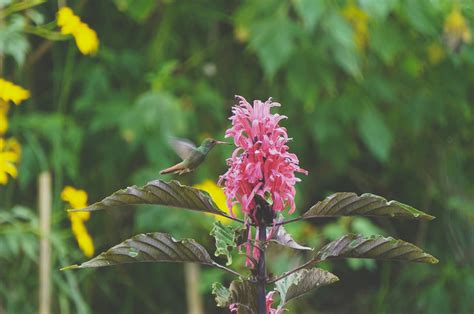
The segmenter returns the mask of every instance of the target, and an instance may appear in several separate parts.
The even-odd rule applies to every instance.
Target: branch
[[[241,278],[243,278],[245,277],[241,274],[227,267],[217,263],[213,263],[213,266],[217,266],[216,267],[221,269],[232,274]],[[245,279],[253,283],[257,283],[257,281],[253,279]]]
[[[294,218],[287,220],[286,220],[279,222],[275,223],[275,226],[278,226],[294,222],[302,220],[304,218],[301,216],[299,217]]]
[[[222,213],[220,215],[229,219],[233,220],[242,224],[245,224],[245,221],[235,217],[233,217],[229,215]]]
[[[276,282],[287,277],[292,274],[302,269],[306,268],[315,264],[319,262],[319,260],[311,260],[307,262],[306,263],[299,266],[290,271],[287,272],[273,279],[268,281],[269,284],[271,284]]]

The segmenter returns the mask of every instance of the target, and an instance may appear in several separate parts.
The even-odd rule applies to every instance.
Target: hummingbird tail
[[[160,174],[166,174],[180,171],[184,170],[184,168],[182,164],[180,163],[177,164],[168,168],[164,169],[160,171]]]

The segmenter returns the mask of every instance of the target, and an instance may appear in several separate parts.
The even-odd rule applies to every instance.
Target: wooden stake
[[[184,268],[185,272],[186,288],[187,303],[188,309],[188,314],[204,314],[202,297],[199,291],[200,273],[200,269],[199,265],[192,263],[185,263]]]
[[[49,314],[51,311],[51,251],[49,238],[50,236],[51,214],[52,201],[51,184],[51,174],[47,171],[43,171],[38,178],[38,201],[40,230],[40,243],[39,266],[39,314]]]

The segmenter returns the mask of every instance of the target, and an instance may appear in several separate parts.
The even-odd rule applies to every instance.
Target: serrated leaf
[[[235,280],[231,282],[229,289],[227,289],[221,285],[217,283],[213,285],[213,293],[216,297],[216,302],[219,307],[228,307],[233,304],[236,306],[239,314],[257,314],[257,291],[256,286],[247,280]]]
[[[322,217],[355,216],[385,216],[397,218],[432,220],[434,217],[405,204],[393,200],[389,201],[380,196],[368,193],[363,194],[359,197],[356,193],[348,192],[338,192],[327,197],[323,200],[318,202],[302,215],[303,219]]]
[[[291,300],[301,296],[310,290],[334,283],[340,279],[335,275],[325,270],[317,268],[313,268],[311,269],[302,269],[276,282],[275,286],[275,290],[279,292],[281,300],[280,307],[282,307]]]
[[[227,226],[223,225],[220,221],[215,221],[212,229],[210,233],[215,239],[215,243],[216,247],[215,256],[226,256],[227,260],[226,266],[232,265],[232,258],[231,253],[233,249],[237,247],[237,243],[238,230],[242,230],[243,228],[229,225]]]
[[[100,254],[96,257],[79,265],[74,265],[63,268],[62,270],[70,269],[102,267],[129,263],[148,262],[189,262],[202,264],[211,266],[215,265],[208,252],[199,244],[192,239],[176,240],[168,234],[156,232],[156,233],[139,234],[113,247],[107,251]]]
[[[118,191],[100,201],[82,209],[75,209],[69,211],[92,211],[104,209],[110,209],[116,207],[128,205],[133,205],[150,204],[175,207],[199,211],[225,216],[225,213],[218,208],[208,193],[202,190],[180,184],[178,181],[165,182],[161,180],[156,180],[147,183],[144,187],[133,186]]]
[[[231,294],[229,290],[220,283],[218,282],[212,284],[212,294],[215,295],[215,300],[217,304],[218,307],[225,307],[229,306],[227,305],[229,301],[231,298]]]
[[[329,259],[344,258],[366,258],[407,261],[435,264],[439,261],[430,254],[424,252],[418,247],[411,243],[389,237],[377,236],[366,237],[361,235],[349,234],[329,243],[318,251],[312,260],[319,262]]]
[[[273,231],[273,237],[272,235],[271,241],[272,241],[280,245],[300,250],[312,250],[312,248],[303,246],[297,243],[293,238],[290,233],[287,232],[285,228],[281,225],[276,227],[275,226],[276,230]],[[272,232],[272,228],[270,227],[268,228],[267,229],[267,234],[270,234]]]

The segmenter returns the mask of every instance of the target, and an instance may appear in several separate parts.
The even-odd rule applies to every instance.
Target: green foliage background
[[[0,29],[0,41],[18,45],[6,51],[5,70],[9,78],[32,91],[32,98],[13,111],[11,132],[24,145],[18,180],[1,189],[0,223],[11,222],[0,230],[0,304],[7,313],[27,313],[36,311],[37,255],[36,178],[41,170],[51,170],[54,178],[53,273],[53,310],[58,313],[185,313],[183,267],[175,264],[138,265],[63,273],[56,271],[59,267],[84,260],[73,239],[59,194],[65,184],[87,189],[91,203],[126,185],[141,184],[158,177],[158,171],[178,160],[167,144],[169,135],[185,136],[197,142],[210,135],[222,140],[235,94],[262,101],[271,96],[283,106],[277,111],[290,117],[283,122],[292,138],[291,150],[299,156],[301,166],[310,172],[297,187],[297,209],[300,213],[329,193],[337,191],[370,192],[407,203],[438,217],[432,223],[358,219],[299,224],[289,227],[300,243],[314,246],[350,230],[363,233],[384,233],[413,242],[440,259],[437,266],[358,261],[331,265],[342,281],[299,300],[290,309],[290,313],[472,313],[474,306],[474,46],[465,43],[458,52],[450,50],[443,42],[443,24],[455,2],[444,0],[363,0],[356,2],[368,15],[368,40],[362,49],[353,44],[354,29],[341,13],[346,1],[293,0],[235,1],[112,0],[67,2],[99,35],[101,45],[97,57],[80,56],[72,40],[53,44],[39,59],[32,58],[46,41],[22,34],[18,26]],[[98,252],[139,232],[162,231],[181,237],[193,237],[212,248],[209,233],[213,219],[193,213],[147,207],[132,211],[95,212],[88,224]],[[215,180],[226,170],[225,161],[232,148],[218,148],[197,172],[182,178],[183,184],[196,184],[208,178]],[[210,294],[211,282],[231,278],[214,270],[203,270],[202,290],[207,313],[219,312]],[[270,254],[274,269],[280,271],[302,257],[285,254],[283,259]],[[37,8],[46,21],[54,20],[57,2],[49,1]],[[467,21],[474,25],[474,5],[469,1],[457,1]],[[429,50],[434,45],[443,49],[439,61],[432,61]]]

